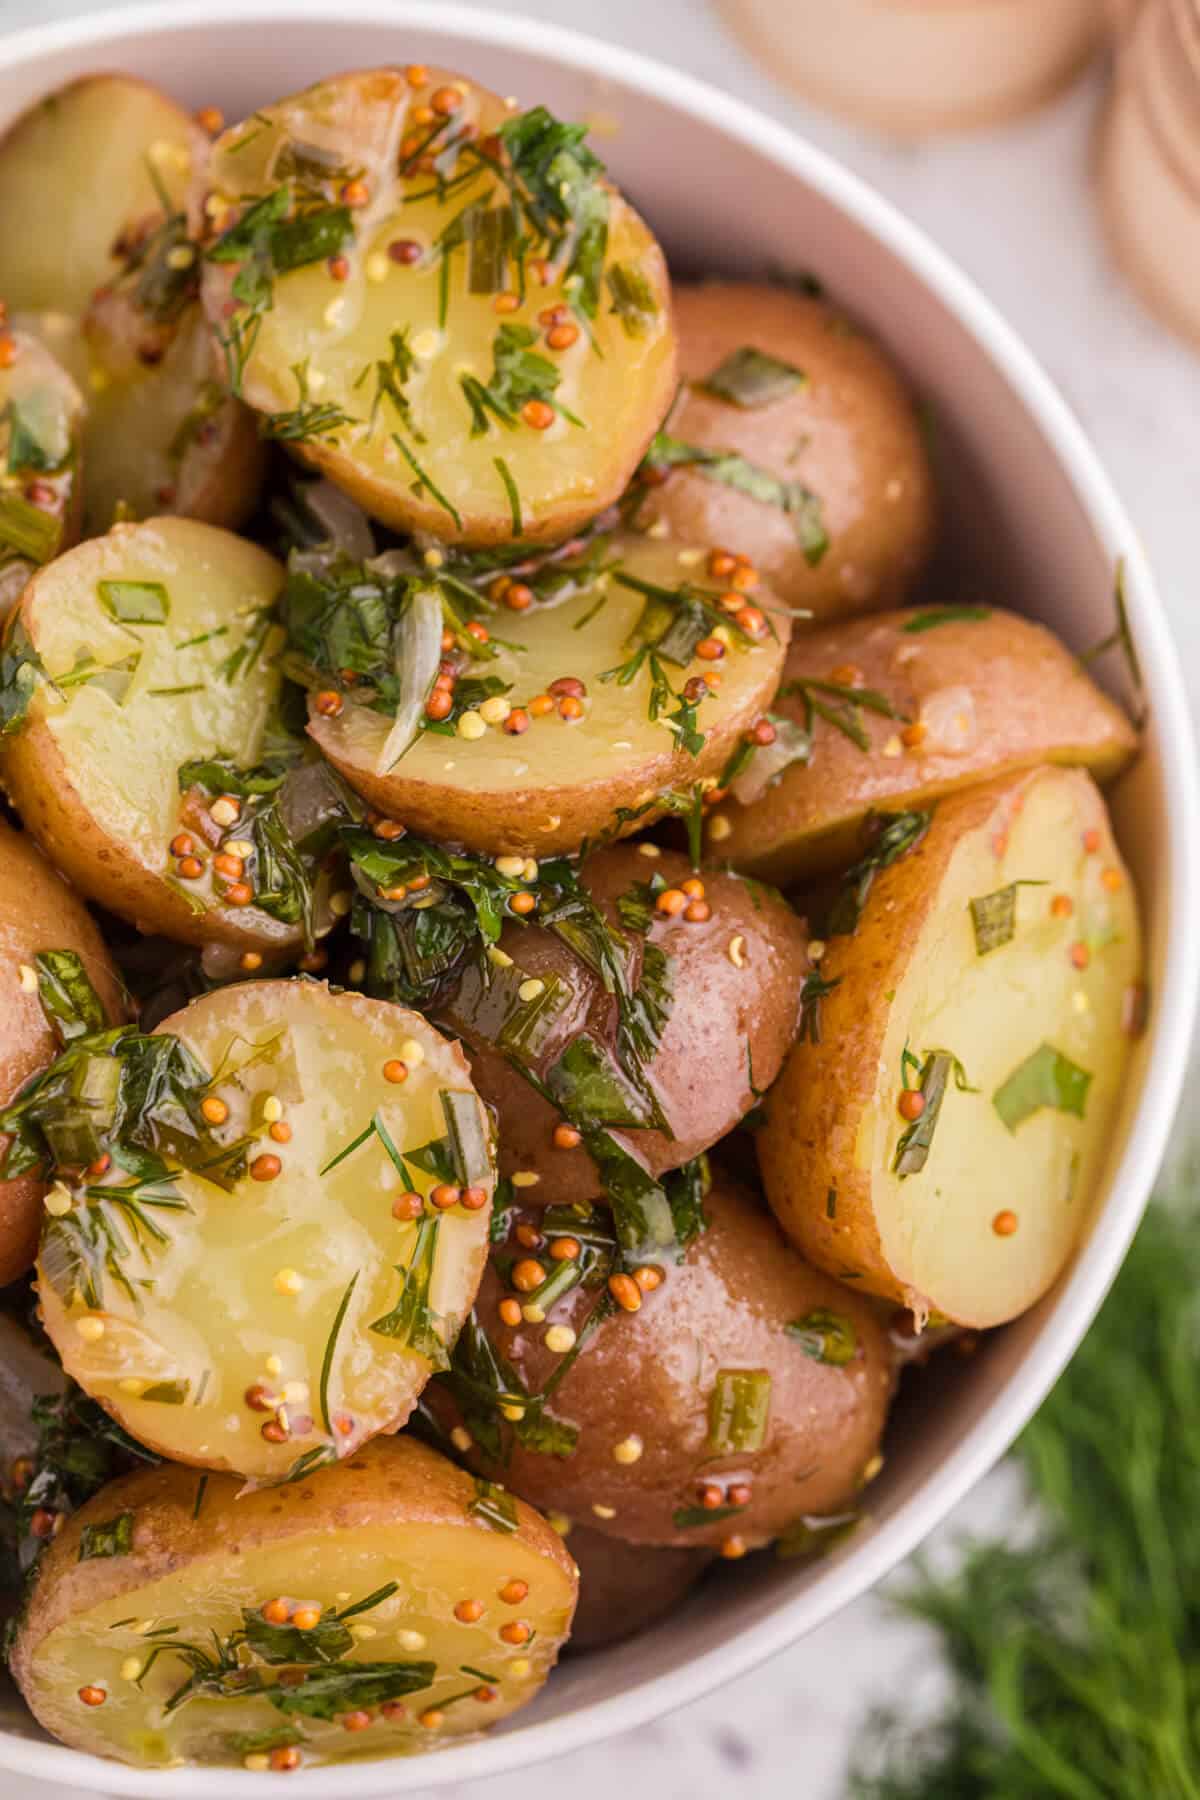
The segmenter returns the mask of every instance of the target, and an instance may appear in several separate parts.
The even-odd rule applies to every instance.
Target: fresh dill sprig
[[[1200,1450],[1200,1218],[1180,1195],[1153,1206],[1099,1319],[1016,1451],[1042,1516],[1032,1542],[977,1542],[955,1577],[939,1580],[922,1568],[900,1605],[938,1632],[954,1684],[949,1705],[931,1725],[910,1729],[894,1714],[875,1717],[847,1792],[857,1800],[1197,1800],[1200,1782],[1200,1519],[1195,1500]]]

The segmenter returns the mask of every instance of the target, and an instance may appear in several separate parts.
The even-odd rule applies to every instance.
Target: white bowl
[[[447,64],[568,118],[594,117],[603,154],[665,242],[677,269],[813,270],[888,344],[932,409],[947,474],[950,561],[970,571],[970,595],[988,594],[1044,619],[1080,650],[1112,629],[1114,567],[1124,557],[1129,609],[1150,712],[1145,754],[1115,796],[1116,823],[1145,905],[1152,1011],[1118,1118],[1094,1222],[1070,1271],[1034,1312],[990,1339],[978,1357],[946,1368],[933,1405],[901,1407],[866,1526],[828,1560],[806,1568],[762,1558],[723,1571],[659,1628],[615,1650],[569,1661],[508,1729],[422,1759],[357,1762],[309,1776],[304,1789],[353,1800],[412,1792],[519,1767],[640,1724],[731,1680],[829,1617],[905,1557],[1005,1450],[1066,1364],[1119,1266],[1162,1158],[1187,1058],[1200,963],[1200,832],[1191,731],[1174,649],[1135,533],[1082,432],[1027,351],[971,284],[905,219],[820,152],[727,96],[640,56],[537,22],[406,0],[173,0],[7,36],[0,59],[0,124],[48,89],[94,68],[133,70],[192,105],[219,103],[231,118],[336,69],[391,61]],[[236,1800],[275,1778],[226,1770],[136,1771],[47,1743],[14,1701],[0,1733],[0,1767],[109,1794]],[[1127,673],[1117,655],[1105,658],[1099,674],[1128,700]]]

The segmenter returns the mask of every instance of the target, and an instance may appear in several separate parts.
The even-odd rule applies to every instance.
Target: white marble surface
[[[1174,341],[1139,309],[1104,254],[1089,193],[1090,148],[1102,92],[1097,78],[1049,110],[1014,127],[916,147],[868,137],[797,104],[748,59],[702,0],[526,0],[515,8],[499,0],[476,0],[482,6],[543,17],[641,48],[737,93],[833,151],[930,232],[1000,305],[1058,382],[1098,446],[1145,539],[1170,611],[1194,704],[1200,711],[1200,618],[1196,546],[1200,509],[1200,358]],[[738,1788],[764,1800],[801,1793],[809,1800],[838,1800],[852,1734],[873,1704],[893,1698],[908,1704],[936,1693],[939,1677],[921,1632],[891,1617],[883,1601],[871,1596],[752,1675],[645,1730],[531,1771],[440,1791],[450,1799],[538,1800],[569,1791],[575,1800],[607,1800],[613,1792],[654,1793],[657,1800],[710,1800]],[[949,1556],[956,1535],[1009,1525],[1022,1504],[1010,1470],[986,1481],[937,1536],[934,1553]],[[0,29],[86,10],[78,0],[0,0]],[[77,1800],[65,1790],[32,1787],[5,1777],[4,1800]]]

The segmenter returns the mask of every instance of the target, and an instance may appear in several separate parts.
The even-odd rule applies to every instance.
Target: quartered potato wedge
[[[528,608],[513,612],[504,599],[514,580],[502,575],[488,585],[500,597],[487,621],[455,625],[449,661],[438,662],[447,612],[459,602],[419,576],[393,584],[363,581],[355,569],[324,586],[290,581],[285,608],[291,654],[305,663],[311,684],[309,732],[325,757],[370,804],[425,834],[489,853],[550,854],[604,835],[625,835],[662,815],[671,791],[686,804],[699,782],[712,787],[776,689],[790,629],[790,617],[764,595],[748,601],[706,575],[701,557],[650,541],[620,536],[518,583]],[[420,685],[385,700],[393,659],[410,676],[420,667]]]
[[[114,278],[121,267],[114,248],[128,227],[165,208],[180,210],[207,154],[207,137],[180,106],[150,85],[126,74],[100,74],[81,78],[45,96],[11,125],[0,143],[0,296],[11,311],[54,311],[82,317],[97,288]]]
[[[240,1496],[235,1479],[165,1466],[114,1481],[69,1522],[44,1557],[14,1648],[13,1673],[37,1719],[64,1743],[140,1767],[166,1767],[187,1761],[268,1771],[421,1750],[494,1724],[531,1700],[552,1668],[570,1625],[578,1585],[572,1559],[555,1531],[533,1510],[492,1484],[478,1482],[413,1439],[368,1445],[350,1461],[290,1487]]]
[[[266,420],[266,427],[390,526],[469,544],[558,541],[617,498],[667,407],[674,384],[675,356],[666,265],[652,236],[583,144],[583,128],[558,124],[541,106],[524,113],[476,83],[439,69],[383,69],[341,75],[258,112],[217,139],[210,161],[205,305],[225,350],[231,384]]]
[[[253,951],[298,949],[304,936],[296,882],[280,889],[270,853],[271,826],[257,806],[222,789],[225,765],[245,770],[258,763],[280,694],[279,634],[270,617],[284,574],[278,562],[244,539],[192,521],[165,519],[119,527],[58,559],[29,585],[6,638],[9,732],[0,764],[6,789],[42,847],[83,892],[139,926],[190,943],[224,942]]]
[[[6,331],[0,313],[0,622],[12,609],[33,572],[72,545],[79,535],[82,496],[80,456],[84,408],[81,394],[72,378],[39,341],[22,330]]]
[[[1060,1273],[1088,1221],[1140,1009],[1140,939],[1136,901],[1097,790],[1084,772],[1043,768],[941,801],[921,837],[922,814],[894,814],[835,902],[833,935],[820,971],[830,986],[822,999],[819,1041],[798,1042],[767,1100],[767,1122],[755,1138],[768,1199],[788,1235],[816,1264],[912,1309],[920,1324],[932,1314],[973,1327],[995,1326],[1031,1307]],[[902,827],[913,846],[888,865],[886,845]]]
[[[375,1434],[403,1424],[430,1373],[442,1366],[478,1286],[485,1260],[493,1174],[486,1119],[461,1054],[413,1012],[307,982],[241,983],[194,1001],[147,1038],[84,1046],[73,1088],[92,1097],[75,1126],[96,1152],[84,1177],[60,1178],[44,1227],[37,1269],[44,1321],[67,1370],[141,1441],[178,1460],[269,1480],[346,1456]]]
[[[944,794],[1039,763],[1081,764],[1102,782],[1118,775],[1137,751],[1137,734],[1126,716],[1099,688],[1062,643],[1043,626],[1006,610],[970,604],[899,610],[794,634],[772,712],[778,736],[734,782],[728,800],[708,816],[706,834],[710,852],[763,879],[789,885],[850,863],[860,851],[862,825],[872,810],[926,806]]]

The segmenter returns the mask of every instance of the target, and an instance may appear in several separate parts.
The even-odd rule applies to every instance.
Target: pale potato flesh
[[[841,983],[823,1004],[822,1043],[798,1045],[773,1095],[758,1146],[768,1196],[786,1230],[811,1258],[864,1288],[909,1306],[920,1322],[932,1315],[973,1327],[997,1326],[1031,1307],[1059,1275],[1089,1220],[1129,1057],[1142,957],[1136,899],[1112,837],[1101,796],[1084,772],[1046,769],[942,803],[924,843],[877,878],[855,938],[832,939],[821,972]],[[899,1109],[902,1089],[919,1085],[929,1057],[938,1050],[958,1059],[960,1074],[947,1082],[924,1165],[901,1176],[896,1167],[903,1136],[912,1128]],[[1044,1045],[1076,1068],[1083,1092],[1054,1087],[1023,1116],[1010,1110],[1009,1081]],[[1019,883],[1010,937],[980,954],[970,903]]]
[[[161,928],[186,941],[262,939],[282,943],[296,940],[297,930],[255,909],[223,905],[208,862],[197,881],[180,882],[168,845],[181,828],[179,766],[192,757],[224,754],[243,766],[254,765],[281,680],[275,661],[278,636],[265,620],[284,578],[278,562],[244,539],[191,521],[162,519],[120,527],[59,559],[25,592],[20,619],[49,679],[38,684],[25,725],[11,738],[6,754],[6,783],[24,818],[56,862],[85,892],[139,922],[162,920]],[[133,623],[114,618],[100,591],[100,582],[159,584],[167,594],[163,623]],[[107,677],[54,686],[88,659],[107,669],[116,669],[137,658],[127,686],[123,675],[111,692]],[[251,652],[235,671],[229,661],[243,645]]]
[[[38,1271],[46,1326],[69,1372],[137,1436],[181,1461],[263,1477],[284,1475],[305,1454],[323,1446],[344,1457],[377,1432],[403,1424],[433,1365],[404,1338],[372,1329],[395,1307],[416,1250],[431,1257],[427,1304],[435,1336],[452,1345],[481,1277],[487,1242],[488,1207],[432,1212],[433,1227],[393,1218],[392,1203],[407,1187],[371,1122],[377,1115],[402,1156],[447,1135],[442,1091],[473,1093],[463,1055],[412,1012],[310,983],[243,983],[196,1000],[161,1026],[195,1052],[230,1111],[220,1142],[255,1136],[247,1156],[276,1155],[283,1168],[273,1180],[247,1175],[229,1192],[197,1175],[181,1173],[175,1185],[187,1208],[153,1214],[168,1242],[132,1251],[122,1267],[130,1280],[155,1283],[135,1299],[107,1272],[98,1309],[88,1307],[80,1290],[57,1292],[51,1280],[59,1244],[53,1222],[45,1227]],[[262,1108],[271,1095],[280,1100],[290,1136],[282,1145],[271,1138]],[[383,1073],[415,1041],[425,1058],[398,1084]],[[142,1397],[161,1383],[187,1383],[183,1402]],[[410,1165],[418,1193],[429,1194],[437,1179]],[[366,1140],[336,1167],[327,1166],[366,1130]],[[262,1433],[276,1422],[287,1425],[283,1442]],[[246,1396],[256,1388],[276,1404],[252,1405]]]
[[[204,155],[206,139],[182,108],[150,85],[125,75],[99,75],[81,79],[44,97],[12,125],[0,145],[0,294],[11,310],[57,310],[81,316],[97,287],[118,273],[112,247],[125,225],[161,207],[155,175],[174,204],[181,205]]]
[[[526,257],[526,284],[517,309],[498,314],[490,292],[469,292],[466,249],[450,254],[448,304],[442,319],[439,258],[430,248],[464,206],[477,200],[507,202],[508,186],[481,161],[477,175],[439,200],[429,173],[396,174],[412,135],[422,140],[433,129],[412,116],[450,83],[462,96],[452,128],[471,123],[484,138],[516,113],[517,107],[471,82],[435,69],[415,90],[399,70],[340,76],[255,114],[215,144],[210,175],[218,224],[225,224],[221,206],[273,191],[283,179],[279,157],[294,142],[335,153],[369,188],[370,200],[355,213],[355,240],[345,248],[346,278],[337,280],[324,259],[279,276],[244,369],[242,392],[251,405],[268,415],[290,411],[304,399],[295,370],[307,366],[309,399],[341,409],[349,424],[306,440],[299,448],[374,514],[397,528],[420,528],[448,541],[554,540],[616,499],[670,401],[675,358],[665,263],[650,232],[617,192],[610,190],[606,270],[622,264],[647,282],[656,309],[639,334],[627,333],[603,281],[597,313],[562,351],[548,347],[538,314],[573,299],[560,270],[536,271],[544,243]],[[535,352],[550,359],[562,374],[554,399],[583,422],[575,426],[561,413],[547,429],[494,420],[476,436],[460,377],[491,378],[493,342],[504,324],[533,328]],[[404,384],[407,420],[389,399],[377,405],[376,363],[390,361],[392,333],[405,331],[416,365]],[[230,265],[207,264],[205,299],[219,337],[247,323],[246,309],[228,316]],[[389,257],[389,246],[402,240],[420,245],[425,260],[405,267]],[[398,433],[439,494],[413,491],[417,475],[395,438]],[[519,524],[495,458],[504,458],[519,494]]]
[[[113,1559],[102,1573],[116,1591],[81,1600],[69,1616],[19,1654],[20,1678],[29,1703],[46,1727],[66,1742],[138,1766],[163,1766],[183,1761],[231,1766],[264,1767],[270,1746],[296,1742],[304,1765],[432,1750],[443,1740],[481,1731],[532,1700],[553,1666],[569,1625],[576,1595],[569,1557],[532,1511],[505,1497],[515,1529],[495,1529],[470,1510],[476,1495],[475,1483],[431,1452],[405,1440],[371,1447],[360,1462],[359,1487],[375,1486],[374,1500],[337,1509],[325,1485],[340,1482],[343,1470],[309,1484],[307,1519],[285,1489],[274,1528],[244,1521],[247,1503],[231,1478],[214,1476],[197,1496],[197,1476],[156,1470],[157,1485],[173,1493],[182,1539],[190,1509],[197,1506],[209,1542],[195,1551],[190,1542],[173,1571],[158,1557],[152,1575],[121,1561],[135,1562],[142,1512],[135,1497],[151,1484],[140,1479],[115,1483],[88,1512],[98,1522],[119,1514],[123,1502],[131,1503],[135,1558]],[[169,1712],[166,1704],[191,1672],[179,1653],[165,1649],[142,1679],[159,1630],[166,1641],[210,1647],[243,1627],[243,1615],[281,1597],[308,1606],[325,1620],[396,1583],[396,1590],[345,1624],[354,1644],[340,1651],[338,1665],[434,1665],[431,1677],[387,1707],[348,1700],[331,1720],[280,1711],[264,1695],[192,1696]],[[244,1650],[242,1667],[263,1677],[278,1695],[296,1695],[303,1687],[274,1686],[280,1675],[300,1675]],[[464,1599],[483,1602],[478,1620],[464,1621],[454,1613]],[[106,1698],[91,1708],[77,1698],[81,1686],[101,1686]],[[527,1629],[527,1642],[510,1643],[499,1634],[519,1623]],[[519,1601],[500,1594],[520,1582],[528,1590]],[[159,1533],[171,1522],[159,1503]]]
[[[1084,778],[1047,774],[1027,787],[1020,810],[964,840],[950,862],[937,909],[898,990],[882,1052],[883,1078],[858,1134],[856,1160],[877,1170],[872,1190],[883,1253],[903,1284],[951,1320],[983,1327],[1016,1316],[1044,1292],[1062,1267],[1088,1218],[1131,1043],[1123,1022],[1142,959],[1133,890],[1112,839],[1101,801]],[[895,1103],[900,1057],[906,1042],[919,1058],[942,1046],[957,1054],[978,1094],[947,1091],[925,1169],[902,1179],[890,1171],[903,1125]],[[1045,1106],[1010,1132],[993,1103],[995,1091],[1045,1042],[1091,1074],[1083,1119]],[[1015,882],[1046,882],[1017,889],[1014,937],[982,957],[977,951],[968,902]],[[1018,1227],[1011,1237],[997,1234],[994,1221],[1007,1210],[1016,1213]],[[1055,916],[1055,897],[1066,895],[1073,906],[1068,917]],[[1081,944],[1088,952],[1087,968],[1077,969],[1071,952]],[[1103,833],[1097,850],[1084,848],[1089,829]]]
[[[697,757],[678,747],[674,728],[650,717],[651,676],[645,665],[628,685],[601,677],[628,660],[647,600],[610,571],[562,599],[515,616],[499,609],[491,624],[501,648],[495,659],[473,665],[469,673],[495,676],[509,685],[508,701],[521,708],[561,676],[576,676],[586,687],[583,718],[566,722],[556,710],[532,720],[523,735],[510,735],[498,724],[476,740],[424,731],[388,773],[377,768],[392,722],[385,714],[350,703],[336,720],[322,717],[311,702],[309,732],[332,763],[375,805],[436,837],[453,838],[481,851],[537,853],[576,848],[584,839],[616,828],[619,807],[637,813],[622,829],[637,829],[655,816],[654,797],[672,787],[685,792],[699,779],[715,783],[742,730],[750,726],[770,702],[782,664],[791,619],[767,597],[753,596],[772,626],[758,641],[746,644],[731,635],[729,652],[716,664],[696,658],[685,667],[664,665],[673,690],[716,670],[721,685],[699,704],[697,725],[707,741]],[[687,581],[713,601],[721,590],[691,552],[645,539],[620,537],[614,540],[611,555],[630,576],[672,589]]]
[[[80,509],[80,455],[84,402],[75,382],[37,338],[19,330],[10,334],[16,357],[0,373],[0,621],[6,615],[37,566],[69,547],[78,537]],[[24,513],[28,506],[47,516],[42,538],[42,523]],[[16,507],[15,531],[8,509]],[[33,540],[26,535],[32,525]]]

